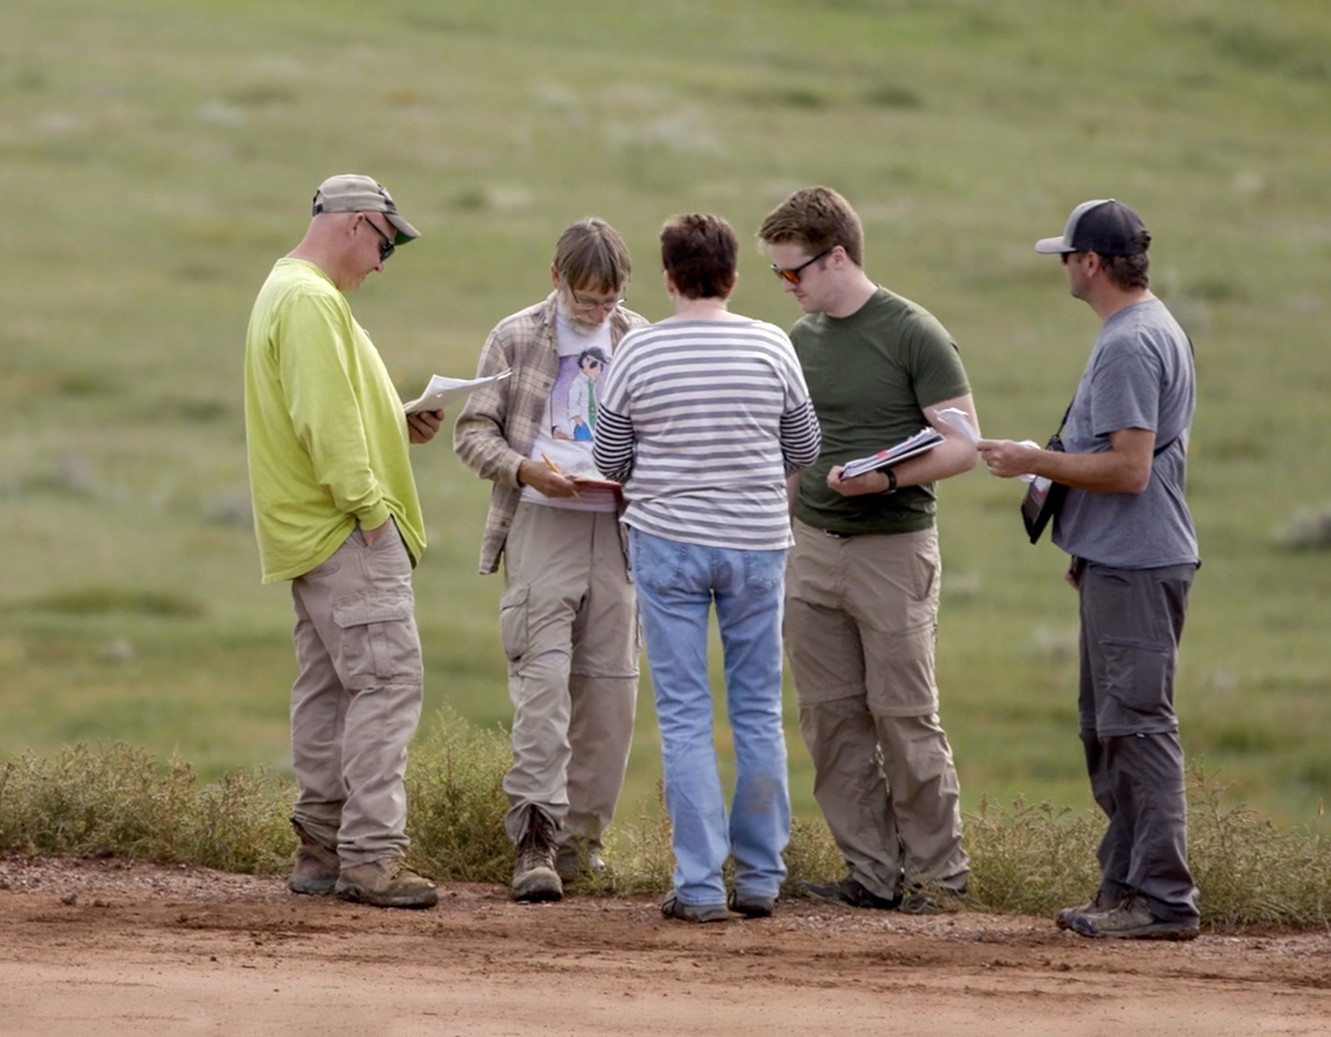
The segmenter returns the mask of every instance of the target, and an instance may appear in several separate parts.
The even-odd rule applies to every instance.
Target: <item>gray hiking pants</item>
[[[1147,570],[1119,569],[1083,562],[1078,567],[1081,629],[1080,729],[1093,796],[1109,820],[1098,854],[1102,872],[1101,891],[1115,900],[1134,890],[1146,898],[1155,917],[1176,922],[1198,918],[1198,893],[1187,864],[1186,812],[1184,762],[1173,704],[1174,672],[1195,566],[1191,564]]]

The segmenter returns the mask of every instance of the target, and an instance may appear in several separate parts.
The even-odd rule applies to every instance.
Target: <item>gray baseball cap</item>
[[[328,212],[379,212],[384,214],[396,231],[395,244],[400,246],[420,236],[418,231],[398,213],[397,207],[387,189],[370,177],[356,174],[340,174],[328,178],[317,189],[313,199],[312,215]]]
[[[1111,198],[1085,201],[1073,209],[1061,236],[1041,239],[1034,246],[1037,253],[1056,254],[1076,252],[1095,252],[1105,255],[1132,255],[1147,251],[1151,237],[1140,216],[1128,206]]]

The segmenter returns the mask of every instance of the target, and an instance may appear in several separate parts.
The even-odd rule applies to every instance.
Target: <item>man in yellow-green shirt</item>
[[[338,896],[379,906],[428,907],[437,902],[435,884],[406,867],[406,749],[419,721],[423,695],[423,671],[410,573],[425,546],[422,516],[407,445],[428,442],[440,428],[442,411],[407,416],[376,347],[354,319],[345,296],[419,232],[400,215],[388,191],[369,177],[346,174],[327,179],[316,192],[308,232],[292,252],[278,260],[256,298],[247,333],[245,364],[245,418],[256,529],[264,583],[291,580],[296,621],[294,636],[299,672],[291,693],[293,767],[300,787],[292,819],[299,843],[289,887],[297,893]]]

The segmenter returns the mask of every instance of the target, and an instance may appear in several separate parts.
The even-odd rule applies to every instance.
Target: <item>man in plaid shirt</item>
[[[454,449],[466,467],[493,483],[480,556],[480,573],[494,573],[503,559],[506,588],[500,602],[500,633],[508,661],[509,691],[515,710],[512,729],[513,763],[503,782],[511,806],[504,825],[516,848],[512,898],[532,902],[561,899],[564,882],[602,870],[602,834],[613,814],[623,783],[635,717],[639,648],[637,605],[628,574],[617,492],[596,474],[591,457],[594,408],[570,407],[570,392],[593,364],[605,367],[625,333],[649,322],[623,305],[632,265],[621,235],[602,220],[590,217],[568,227],[558,240],[551,268],[553,291],[542,301],[502,320],[487,337],[477,369],[481,377],[511,369],[512,375],[472,394],[454,429]]]

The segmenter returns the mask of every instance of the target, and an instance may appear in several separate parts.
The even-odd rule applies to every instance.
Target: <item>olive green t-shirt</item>
[[[845,318],[809,313],[790,330],[822,429],[823,443],[819,460],[803,474],[793,514],[808,525],[841,533],[903,533],[929,528],[934,524],[936,501],[933,483],[903,488],[895,493],[845,497],[827,488],[826,477],[832,467],[892,446],[928,424],[923,409],[971,392],[955,342],[940,322],[921,306],[880,287],[859,311]]]

